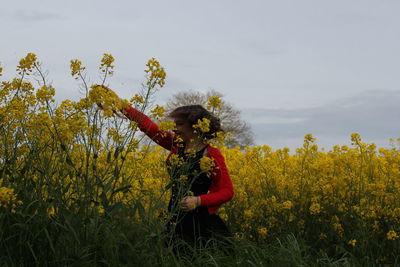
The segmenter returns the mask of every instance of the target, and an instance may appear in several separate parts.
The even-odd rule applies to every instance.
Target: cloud
[[[313,108],[290,109],[249,109],[243,110],[243,115],[245,119],[249,121],[256,136],[256,142],[259,144],[266,144],[274,146],[294,146],[293,142],[297,141],[297,148],[300,144],[304,134],[311,133],[318,139],[318,143],[326,147],[331,147],[336,144],[348,144],[350,135],[355,132],[360,133],[361,137],[368,142],[374,142],[381,146],[388,143],[389,138],[395,138],[400,137],[400,124],[398,120],[400,117],[400,91],[378,90],[368,91],[321,106]]]
[[[64,17],[58,14],[53,12],[49,12],[34,10],[19,10],[14,13],[14,16],[17,20],[25,22],[34,22],[47,21],[60,20],[64,19]]]

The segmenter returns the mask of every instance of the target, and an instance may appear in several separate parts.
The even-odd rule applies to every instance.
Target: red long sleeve
[[[207,206],[210,214],[212,214],[224,203],[232,199],[234,194],[233,185],[226,166],[224,158],[221,153],[218,149],[208,145],[207,152],[208,156],[214,159],[215,166],[211,173],[212,173],[211,177],[212,181],[208,194],[202,195],[200,196],[201,200],[201,206]]]
[[[127,118],[138,123],[139,129],[143,132],[155,142],[164,148],[168,150],[173,150],[176,145],[175,141],[175,135],[171,132],[164,131],[160,131],[158,125],[152,121],[149,117],[144,114],[131,106],[129,106],[123,110],[123,112]]]

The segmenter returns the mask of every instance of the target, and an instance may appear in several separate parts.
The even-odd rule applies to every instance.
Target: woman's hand
[[[184,197],[180,203],[181,205],[181,209],[185,211],[191,211],[195,209],[201,205],[201,200],[199,196],[186,196],[188,197]]]
[[[111,89],[103,85],[96,85],[96,87],[101,87],[107,91],[110,91]],[[101,103],[96,103],[99,108],[102,109],[103,109],[103,104]]]
[[[107,91],[112,91],[110,88],[104,85],[95,85],[101,87]]]
[[[122,100],[118,97],[119,96],[115,94],[116,93],[112,91],[109,87],[102,85],[96,85],[100,87],[101,87],[107,92],[111,92],[116,95],[115,96],[117,101],[118,101]],[[117,116],[121,118],[126,118],[120,114],[113,108],[112,109],[113,113]],[[96,103],[97,105],[100,109],[104,109],[103,104],[101,103]]]

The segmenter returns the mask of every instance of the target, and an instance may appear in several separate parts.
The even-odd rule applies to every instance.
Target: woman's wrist
[[[196,202],[197,206],[197,207],[201,206],[201,200],[200,196],[197,196]]]

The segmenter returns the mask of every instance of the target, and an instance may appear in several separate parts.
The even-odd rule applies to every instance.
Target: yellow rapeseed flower
[[[180,166],[182,165],[184,161],[182,157],[181,157],[177,154],[173,154],[169,157],[168,161],[171,166]]]
[[[253,217],[253,211],[250,209],[246,209],[244,212],[244,217],[247,219],[249,219]]]
[[[156,105],[156,107],[150,111],[151,117],[156,118],[158,119],[163,117],[165,113],[165,111],[166,111],[164,107],[159,105]]]
[[[205,156],[203,156],[200,160],[200,169],[208,175],[206,176],[210,176],[211,174],[212,169],[215,167],[215,163],[213,159],[209,157]]]
[[[101,60],[101,64],[99,68],[101,71],[101,72],[105,73],[109,75],[112,75],[113,73],[114,65],[112,65],[114,62],[114,57],[110,54],[103,53],[103,57]]]
[[[139,104],[143,104],[144,102],[144,100],[142,96],[138,94],[136,94],[131,98],[130,103],[131,103],[135,105]]]
[[[258,234],[259,234],[261,238],[266,238],[268,234],[268,232],[267,228],[263,227],[259,227],[258,230]]]
[[[159,122],[158,126],[161,132],[162,131],[171,131],[175,129],[176,127],[175,123],[171,120],[163,120]]]
[[[304,140],[310,142],[310,143],[315,142],[316,138],[313,137],[312,134],[307,134],[304,136]]]
[[[351,136],[351,140],[353,145],[359,145],[361,143],[361,139],[360,134],[356,133],[352,133]]]
[[[208,98],[207,109],[211,110],[212,109],[222,109],[222,101],[219,96],[212,96]]]
[[[48,101],[52,102],[56,101],[53,98],[55,94],[55,90],[53,87],[44,85],[39,89],[38,89],[36,94],[36,98],[41,104],[45,104],[47,100]]]
[[[8,207],[10,204],[16,200],[16,196],[14,193],[14,189],[5,187],[0,187],[0,207]]]
[[[166,73],[164,69],[160,64],[155,58],[151,58],[146,65],[148,68],[144,71],[149,74],[147,83],[146,84],[151,87],[158,85],[162,88],[165,84]]]
[[[293,203],[289,200],[282,203],[282,205],[283,209],[288,210],[292,209],[293,207]]]
[[[113,127],[109,129],[107,135],[109,137],[116,143],[120,143],[124,140],[124,136],[119,133],[117,129]]]
[[[310,213],[310,214],[315,215],[320,213],[321,211],[321,207],[319,203],[312,203],[309,209]]]
[[[304,137],[304,142],[303,146],[305,149],[310,148],[313,150],[316,150],[317,146],[316,145],[312,145],[315,141],[317,139],[313,137],[312,134],[306,134]],[[311,148],[310,146],[311,145]]]
[[[6,208],[11,208],[11,212],[14,213],[17,211],[15,210],[17,206],[22,204],[22,201],[18,200],[16,194],[14,193],[14,189],[6,187],[0,187],[0,209],[1,207]]]
[[[372,227],[374,231],[374,232],[378,232],[380,230],[380,226],[379,221],[377,221],[375,220],[372,226]]]
[[[37,56],[33,53],[28,53],[25,58],[23,58],[19,61],[19,65],[17,66],[17,70],[19,74],[22,74],[23,72],[27,74],[33,70],[33,67],[35,67],[37,63]]]
[[[348,241],[348,244],[354,247],[356,246],[357,239],[356,241],[356,239],[352,239]]]
[[[324,233],[320,233],[319,235],[319,239],[323,240],[327,238],[327,235]]]
[[[56,213],[56,211],[54,207],[55,206],[49,206],[51,207],[47,208],[47,213],[48,217],[54,217]]]
[[[387,232],[387,239],[390,240],[394,240],[399,238],[399,236],[396,231],[392,230],[391,230]]]
[[[332,224],[332,226],[334,230],[338,235],[338,236],[342,237],[344,233],[344,230],[342,225],[340,224],[342,223],[336,222]]]
[[[72,60],[70,62],[71,75],[77,79],[79,78],[79,76],[84,69],[85,71],[85,67],[82,66],[82,62],[80,60],[76,59]]]
[[[194,123],[193,128],[198,130],[203,133],[206,133],[210,131],[210,120],[206,118],[202,118],[204,119],[198,119],[197,124],[195,124]]]

